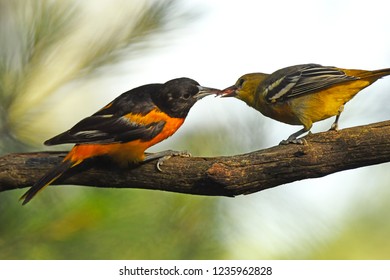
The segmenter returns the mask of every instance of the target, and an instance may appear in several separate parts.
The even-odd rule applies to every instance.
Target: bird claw
[[[338,124],[337,123],[333,123],[330,128],[329,131],[338,131],[339,129],[338,128]]]
[[[281,145],[295,144],[302,145],[307,145],[307,140],[304,138],[300,138],[296,139],[291,139],[283,140],[278,144]]]
[[[157,169],[161,172],[163,172],[161,168],[161,167],[164,163],[167,160],[174,156],[186,157],[190,157],[193,155],[187,151],[170,151],[169,154],[166,155],[158,159],[156,166]]]

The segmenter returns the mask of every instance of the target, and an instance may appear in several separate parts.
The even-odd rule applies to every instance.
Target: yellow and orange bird
[[[324,66],[317,64],[303,64],[289,67],[278,70],[271,74],[257,73],[246,74],[239,78],[233,86],[227,88],[220,93],[224,97],[235,97],[243,101],[248,105],[259,111],[264,115],[278,121],[293,125],[303,125],[303,128],[289,136],[287,140],[283,140],[280,144],[296,143],[301,144],[303,143],[302,139],[297,139],[297,137],[310,130],[314,122],[320,121],[336,115],[336,118],[330,129],[337,130],[339,118],[345,104],[350,100],[360,91],[373,83],[383,76],[390,75],[390,68],[371,71],[365,70],[346,69],[334,67]]]
[[[192,106],[199,100],[207,95],[220,93],[219,90],[200,86],[197,81],[187,78],[177,78],[162,84],[149,84],[138,87],[124,93],[94,114],[82,120],[70,129],[46,141],[44,145],[54,145],[68,143],[76,144],[67,155],[60,165],[51,170],[38,181],[21,197],[23,205],[30,201],[40,190],[54,182],[67,171],[88,159],[103,156],[108,156],[119,165],[126,166],[130,163],[138,163],[158,159],[157,168],[162,164],[162,160],[181,152],[166,151],[145,155],[145,150],[175,133],[183,123]]]

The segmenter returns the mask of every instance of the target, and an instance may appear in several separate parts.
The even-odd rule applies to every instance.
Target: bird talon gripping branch
[[[291,139],[283,140],[278,144],[281,145],[295,144],[300,145],[306,145],[308,144],[306,139],[304,138],[298,138],[296,139]]]
[[[338,128],[338,124],[337,123],[333,123],[330,128],[329,131],[338,131],[339,129]]]
[[[145,150],[175,133],[183,123],[191,107],[199,100],[208,95],[221,93],[217,89],[202,87],[194,80],[187,78],[179,78],[168,81],[164,84],[148,84],[125,92],[93,115],[82,120],[70,129],[46,141],[45,145],[52,145],[68,143],[76,144],[64,159],[62,163],[51,170],[31,187],[21,198],[24,205],[33,198],[40,190],[56,181],[68,170],[80,164],[87,159],[102,156],[108,156],[122,166],[126,166],[130,163],[139,163],[154,159],[160,159],[156,167],[161,171],[160,165],[162,165],[165,156],[170,155],[165,152],[145,155]]]
[[[166,151],[166,154],[158,159],[156,166],[156,169],[157,167],[158,171],[163,172],[161,168],[161,167],[164,163],[166,161],[172,157],[175,156],[185,157],[189,157],[193,156],[187,151],[176,151],[168,150],[170,151]]]
[[[271,74],[257,73],[245,74],[237,80],[236,84],[222,91],[221,95],[225,97],[235,97],[243,101],[266,116],[281,122],[293,125],[302,125],[305,127],[289,136],[283,143],[293,143],[296,138],[310,130],[313,123],[336,115],[336,119],[331,128],[333,130],[337,130],[338,126],[338,121],[344,105],[350,100],[360,91],[384,76],[390,75],[390,68],[371,71],[365,70],[345,69],[341,68],[324,66],[317,64],[303,64],[289,67],[278,70]]]

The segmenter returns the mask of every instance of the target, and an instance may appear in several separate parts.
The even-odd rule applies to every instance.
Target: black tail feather
[[[33,185],[19,200],[23,200],[22,205],[24,205],[30,201],[37,193],[46,187],[51,184],[60,177],[60,176],[74,165],[75,164],[68,160],[65,160],[59,165],[55,167]]]

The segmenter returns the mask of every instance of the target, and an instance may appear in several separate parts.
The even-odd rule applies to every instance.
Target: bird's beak
[[[220,94],[218,94],[222,96],[220,97],[235,97],[237,94],[237,89],[238,89],[236,85],[232,85],[234,86],[231,86],[222,90]]]
[[[199,92],[192,97],[196,98],[198,100],[206,96],[214,94],[219,95],[223,94],[222,93],[222,91],[218,89],[206,87],[201,86],[197,86],[199,90]]]

